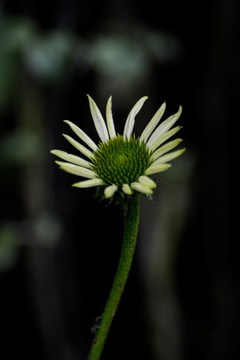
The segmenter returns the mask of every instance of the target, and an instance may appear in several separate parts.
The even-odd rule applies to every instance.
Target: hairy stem
[[[100,326],[97,332],[90,351],[89,355],[88,360],[99,360],[102,353],[105,342],[111,325],[115,314],[117,310],[121,297],[125,287],[131,266],[135,249],[138,230],[139,218],[139,194],[135,194],[129,201],[127,212],[124,218],[124,228],[123,241],[121,253],[117,270],[111,291],[101,318]]]

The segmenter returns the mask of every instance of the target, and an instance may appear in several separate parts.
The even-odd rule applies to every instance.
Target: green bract
[[[64,120],[71,128],[84,145],[67,135],[63,135],[85,158],[70,154],[60,150],[53,150],[50,152],[66,161],[57,161],[61,168],[67,172],[87,179],[74,184],[75,187],[84,188],[97,186],[103,189],[105,198],[111,198],[117,191],[125,195],[130,196],[136,191],[142,193],[151,195],[156,184],[149,176],[166,170],[171,166],[168,162],[181,155],[186,149],[182,149],[170,152],[183,140],[179,138],[166,143],[167,140],[178,132],[182,128],[179,126],[172,128],[180,116],[182,111],[181,105],[178,112],[159,124],[167,105],[163,103],[147,125],[139,138],[135,138],[133,131],[136,116],[148,97],[143,97],[134,105],[127,118],[124,129],[123,135],[116,134],[112,112],[112,98],[110,97],[107,103],[106,110],[106,123],[101,113],[93,99],[88,95],[90,109],[94,124],[101,141],[97,146],[86,133],[70,121]]]

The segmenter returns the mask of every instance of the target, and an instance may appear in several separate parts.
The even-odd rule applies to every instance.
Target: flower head
[[[101,140],[98,145],[91,140],[86,133],[70,121],[64,120],[85,145],[83,145],[68,135],[63,135],[85,158],[70,154],[60,150],[52,150],[51,153],[66,161],[56,161],[60,168],[72,174],[77,175],[86,179],[72,185],[79,188],[100,187],[103,189],[105,198],[111,198],[117,192],[129,196],[137,192],[151,195],[156,186],[155,182],[150,176],[166,170],[171,166],[169,162],[182,154],[186,148],[170,152],[183,140],[179,138],[166,143],[166,141],[180,130],[180,126],[172,128],[180,116],[182,111],[181,105],[178,112],[159,124],[167,105],[163,103],[146,127],[140,137],[136,138],[133,130],[136,116],[142,107],[148,97],[142,97],[134,106],[128,115],[122,136],[116,133],[112,113],[112,97],[109,98],[106,108],[106,123],[104,120],[101,113],[93,99],[88,95],[91,114],[98,134]]]

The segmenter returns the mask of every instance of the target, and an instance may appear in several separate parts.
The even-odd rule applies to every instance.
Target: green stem
[[[128,206],[127,212],[124,219],[124,228],[123,241],[122,248],[117,271],[115,277],[114,282],[101,319],[100,327],[97,332],[90,351],[89,355],[88,360],[99,360],[111,325],[115,314],[117,310],[121,297],[125,287],[131,266],[135,249],[138,230],[139,218],[139,194],[135,194],[130,200]]]

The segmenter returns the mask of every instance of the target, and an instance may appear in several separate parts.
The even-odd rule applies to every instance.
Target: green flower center
[[[93,170],[97,173],[98,177],[102,179],[106,185],[114,184],[118,186],[125,184],[130,184],[133,182],[138,181],[139,176],[144,175],[145,171],[149,166],[151,153],[147,148],[145,143],[141,142],[139,138],[135,139],[135,136],[131,136],[130,139],[123,139],[123,135],[119,135],[114,138],[109,140],[105,143],[100,143],[98,150],[94,152],[93,165]]]

